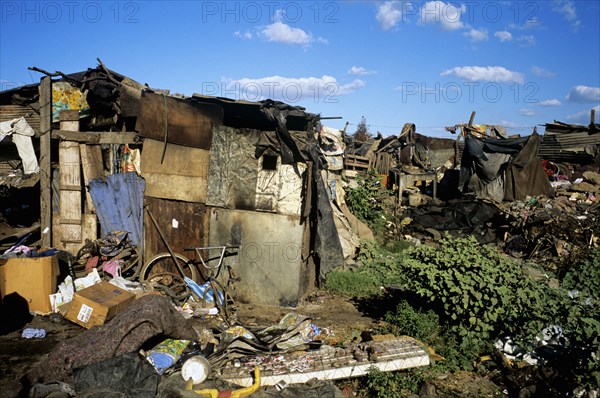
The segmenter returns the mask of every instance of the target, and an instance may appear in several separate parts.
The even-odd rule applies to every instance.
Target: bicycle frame
[[[212,273],[216,269],[216,275],[210,275],[209,278],[217,278],[219,274],[225,255],[228,249],[236,249],[240,248],[240,245],[224,245],[222,246],[200,247],[194,247],[184,248],[184,251],[189,251],[193,250],[198,258],[200,259],[200,262],[204,268],[208,270]],[[202,251],[216,250],[214,249],[220,249],[221,252],[218,258],[220,260],[216,266],[209,266],[202,256]],[[206,260],[209,261],[216,258]],[[199,262],[193,261],[197,264]]]

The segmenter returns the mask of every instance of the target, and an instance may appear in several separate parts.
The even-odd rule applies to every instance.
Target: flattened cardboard
[[[69,304],[69,308],[65,318],[88,329],[96,325],[102,325],[129,306],[135,299],[135,294],[120,288],[107,282],[100,282],[75,293],[73,299]]]
[[[55,293],[57,289],[57,277],[59,273],[58,261],[56,255],[52,256],[32,258],[11,258],[7,260],[0,260],[0,292],[2,297],[15,292],[25,299],[28,303],[30,312],[41,314],[50,314],[52,311],[49,295]]]

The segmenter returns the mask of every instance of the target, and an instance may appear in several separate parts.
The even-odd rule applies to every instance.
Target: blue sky
[[[442,127],[467,122],[471,111],[477,111],[476,122],[502,124],[513,134],[529,134],[534,126],[555,120],[588,124],[590,109],[598,108],[596,120],[600,119],[600,1],[474,1],[454,2],[432,1],[229,1],[122,1],[0,1],[0,90],[39,81],[41,74],[27,70],[28,66],[69,73],[95,66],[97,56],[110,68],[144,84],[188,95],[199,93],[242,99],[258,100],[269,97],[297,105],[324,116],[342,116],[326,124],[338,128],[349,122],[351,133],[364,115],[371,133],[398,134],[404,123],[415,122],[419,132],[430,136],[451,137]]]

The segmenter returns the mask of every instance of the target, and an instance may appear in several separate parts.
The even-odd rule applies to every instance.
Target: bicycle
[[[172,252],[159,253],[147,262],[141,269],[139,279],[142,284],[148,284],[153,288],[161,291],[171,297],[174,301],[183,302],[190,296],[192,292],[185,280],[186,276],[194,282],[198,282],[198,266],[201,265],[207,274],[200,272],[204,282],[210,284],[201,292],[194,292],[199,300],[206,306],[208,297],[212,289],[214,303],[228,324],[233,317],[232,308],[235,302],[229,292],[232,283],[241,280],[234,270],[228,265],[228,277],[225,285],[217,279],[222,268],[224,258],[228,255],[232,255],[231,249],[239,249],[240,245],[224,245],[211,247],[192,247],[184,248],[184,251],[194,251],[196,258],[190,259],[178,253]],[[213,250],[220,250],[220,254],[215,257],[204,259],[202,251],[209,252]],[[217,265],[209,265],[212,260],[218,260]]]
[[[91,269],[87,269],[87,263],[90,258],[97,257],[94,266],[106,279],[108,277],[107,272],[113,278],[116,271],[126,279],[132,281],[136,279],[139,273],[140,267],[138,263],[141,262],[137,246],[132,243],[129,238],[127,232],[123,231],[113,231],[103,237],[93,241],[86,239],[84,245],[78,250],[77,255],[69,259],[69,264],[71,276],[75,279],[86,276]],[[104,266],[111,262],[114,267],[115,261],[118,267],[110,271],[104,269]]]

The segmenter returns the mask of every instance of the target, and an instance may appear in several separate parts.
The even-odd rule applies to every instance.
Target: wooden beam
[[[470,127],[474,126],[473,125],[474,120],[476,113],[474,110],[471,114],[468,125]]]
[[[84,132],[60,130],[52,130],[51,135],[52,139],[71,141],[88,144],[133,144],[141,142],[142,138],[135,132]]]
[[[51,78],[47,76],[42,78],[39,88],[40,124],[40,205],[41,243],[42,247],[50,247],[52,240],[52,216],[50,175],[51,177],[51,129],[52,97]]]

